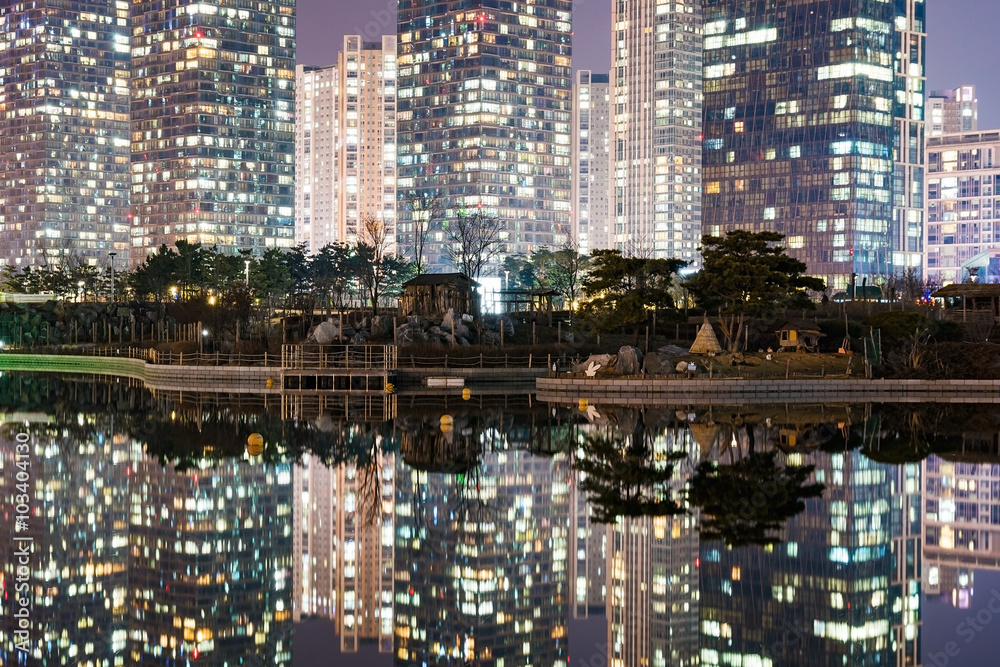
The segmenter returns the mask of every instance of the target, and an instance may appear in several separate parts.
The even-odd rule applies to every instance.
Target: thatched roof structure
[[[716,336],[712,325],[706,320],[700,328],[695,340],[690,349],[690,354],[720,354],[723,350]]]

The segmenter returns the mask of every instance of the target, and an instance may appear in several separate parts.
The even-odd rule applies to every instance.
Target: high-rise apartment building
[[[396,179],[396,46],[394,36],[383,36],[381,42],[364,42],[359,35],[347,35],[336,67],[297,67],[296,172],[296,243],[305,243],[309,251],[314,252],[331,243],[352,243],[365,239],[364,220],[369,217],[385,229],[389,240],[395,241]]]
[[[927,101],[928,112],[926,137],[940,136],[946,134],[969,132],[974,132],[978,130],[978,102],[975,85],[964,85],[955,89],[931,91]]]
[[[172,3],[168,8],[159,0],[136,0],[131,4],[132,94],[132,262],[137,262],[162,244],[172,245],[178,240],[218,247],[224,253],[250,249],[259,254],[269,247],[290,247],[294,242],[294,158],[295,0],[263,0],[249,4],[238,0],[208,0],[198,3]]]
[[[974,271],[977,282],[1000,283],[1000,230],[996,226],[1000,211],[1000,130],[944,135],[927,139],[926,248],[924,276],[936,285],[967,281]]]
[[[923,1],[850,3],[828,0],[794,0],[766,6],[735,0],[705,0],[704,199],[703,231],[717,236],[735,228],[783,233],[791,254],[806,263],[810,273],[822,277],[834,288],[847,285],[852,273],[873,278],[919,266],[922,234],[922,163],[924,84],[923,61],[925,34]]]
[[[608,75],[595,73],[587,69],[576,72],[573,94],[573,200],[571,237],[578,245],[580,254],[588,255],[592,249],[610,248],[609,232],[612,223],[610,217],[610,173],[611,141],[610,88]]]
[[[628,255],[684,259],[697,266],[701,232],[702,42],[702,3],[695,0],[627,0],[614,3],[612,13],[612,141],[613,161],[611,246]]]
[[[530,253],[534,248],[562,246],[569,240],[571,201],[571,0],[544,0],[516,4],[502,11],[486,0],[435,2],[423,1],[400,4],[398,14],[398,182],[399,222],[397,236],[401,247],[412,248],[415,236],[427,235],[427,263],[432,271],[451,270],[442,247],[449,240],[443,225],[465,211],[482,211],[503,221],[502,244],[508,253]],[[437,198],[444,210],[440,220],[426,221],[415,215],[413,201]]]
[[[82,0],[71,3],[60,0],[38,0],[34,2],[7,2],[0,6],[0,156],[0,266],[40,266],[79,263],[106,266],[109,251],[125,257],[129,247],[129,80],[130,74],[129,19],[130,2],[123,0]]]

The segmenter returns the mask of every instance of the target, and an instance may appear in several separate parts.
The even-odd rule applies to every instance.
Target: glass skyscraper
[[[129,2],[122,0],[36,0],[32,2],[7,2],[0,6],[0,232],[0,266],[43,266],[69,263],[97,265],[106,262],[109,250],[121,258],[128,252],[129,86]]]
[[[482,209],[506,222],[502,240],[507,252],[531,252],[534,248],[563,246],[569,239],[571,199],[571,0],[542,0],[514,5],[502,11],[486,0],[447,1],[418,0],[400,4],[398,15],[398,223],[397,236],[401,248],[413,248],[414,234],[426,233],[429,265],[432,271],[450,270],[442,254],[447,235],[442,226],[464,209]],[[410,202],[419,197],[436,197],[445,208],[443,220],[415,230]]]
[[[787,0],[780,2],[749,2],[745,0],[704,0],[704,233],[718,235],[735,228],[783,233],[792,255],[807,263],[811,274],[825,278],[834,288],[846,286],[852,273],[872,279],[919,265],[922,228],[923,57],[925,36],[923,0],[854,3],[829,0]]]
[[[249,3],[238,0],[208,0],[197,3],[171,3],[170,8],[158,0],[135,0],[132,5],[132,226],[133,262],[164,244],[171,245],[178,240],[214,245],[227,252],[251,248],[258,254],[268,247],[290,247],[294,241],[294,158],[295,0],[274,0]]]

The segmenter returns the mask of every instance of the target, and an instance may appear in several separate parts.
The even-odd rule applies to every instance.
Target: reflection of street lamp
[[[82,302],[83,300],[83,296],[84,280],[83,282],[82,280],[78,282],[78,288],[79,292],[78,297],[78,302]]]
[[[114,261],[117,254],[116,252],[109,252],[108,255],[110,259],[111,275],[111,302],[114,303],[115,299],[115,294],[114,269],[115,271]]]

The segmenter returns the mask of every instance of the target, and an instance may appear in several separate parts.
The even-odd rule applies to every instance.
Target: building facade
[[[847,285],[852,273],[872,279],[910,268],[918,269],[921,237],[923,108],[924,1],[912,0],[894,3],[845,3],[829,1],[793,0],[751,12],[753,5],[736,0],[705,0],[704,231],[717,236],[733,228],[784,233],[790,254],[806,263],[809,271],[837,289]]]
[[[171,246],[178,240],[214,246],[227,253],[251,249],[256,255],[271,247],[291,247],[294,242],[294,169],[295,0],[268,0],[247,5],[239,0],[217,0],[166,7],[158,0],[138,0],[132,3],[131,26],[132,70],[132,262],[136,263],[163,244]]]
[[[610,169],[611,143],[610,88],[608,75],[595,73],[588,70],[576,71],[573,95],[573,200],[571,237],[577,245],[581,254],[588,255],[592,249],[610,248],[609,231],[611,227],[610,212]]]
[[[697,269],[701,230],[702,46],[702,3],[691,0],[629,0],[614,3],[612,11],[612,141],[613,161],[611,246],[627,255],[684,259]]]
[[[926,248],[924,274],[930,282],[940,285],[965,281],[970,278],[970,268],[975,270],[977,280],[981,282],[1000,282],[1000,232],[995,221],[1000,215],[1000,191],[996,190],[1000,182],[1000,130],[960,134],[950,134],[929,138],[927,142]]]
[[[964,85],[954,89],[931,91],[928,97],[927,137],[931,137],[954,133],[973,132],[978,131],[978,102],[975,85]]]
[[[398,14],[398,242],[411,254],[416,236],[427,238],[426,264],[433,273],[452,269],[443,246],[449,242],[447,222],[466,211],[482,211],[503,221],[500,243],[506,253],[529,253],[536,248],[564,246],[569,240],[571,218],[571,96],[571,0],[541,0],[502,11],[486,0],[450,1],[439,3],[400,3]],[[441,214],[431,221],[414,215],[414,203],[430,198],[440,203]]]
[[[0,266],[35,267],[64,264],[107,266],[109,251],[125,258],[129,248],[129,79],[130,75],[129,18],[130,3],[119,0],[83,0],[71,3],[58,0],[6,3],[0,8],[0,161]]]
[[[396,45],[394,36],[383,36],[381,42],[364,42],[359,35],[347,35],[336,67],[297,67],[296,180],[296,243],[305,243],[311,253],[331,243],[352,243],[366,239],[364,224],[366,218],[375,221],[395,244],[396,172]]]

